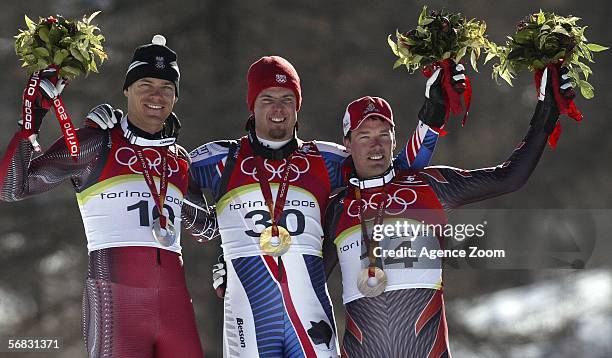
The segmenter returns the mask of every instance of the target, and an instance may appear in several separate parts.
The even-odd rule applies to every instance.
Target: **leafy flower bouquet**
[[[98,63],[102,63],[107,57],[102,46],[104,38],[100,33],[99,28],[91,23],[99,11],[79,21],[68,20],[59,15],[40,18],[37,23],[25,16],[26,30],[19,30],[19,34],[15,36],[15,51],[30,76],[24,93],[22,113],[23,130],[34,146],[36,150],[41,150],[36,140],[39,123],[34,123],[33,109],[34,103],[45,109],[54,108],[57,117],[67,146],[73,159],[76,159],[80,151],[75,129],[70,117],[66,111],[60,95],[66,83],[80,75],[87,75],[91,72],[98,72]]]
[[[447,111],[447,116],[451,112],[456,115],[462,111],[459,93],[463,93],[466,107],[465,120],[468,114],[471,97],[471,87],[467,76],[464,89],[451,86],[451,67],[460,62],[465,56],[469,56],[472,67],[477,71],[477,62],[481,54],[481,50],[489,48],[485,34],[486,30],[486,23],[474,19],[468,20],[459,13],[452,13],[444,10],[427,12],[427,6],[424,6],[419,16],[417,27],[405,33],[396,32],[394,40],[390,34],[387,41],[393,52],[398,58],[394,64],[394,68],[404,65],[411,74],[421,68],[426,77],[430,77],[436,69],[443,68],[442,84],[444,88]]]
[[[580,18],[572,16],[565,17],[541,10],[537,13],[531,14],[517,24],[516,32],[512,36],[508,36],[505,45],[490,43],[485,63],[494,58],[498,60],[493,66],[492,76],[497,81],[501,78],[511,85],[513,80],[521,71],[528,70],[535,73],[536,83],[536,88],[539,92],[541,78],[545,69],[551,72],[555,99],[561,114],[566,114],[577,121],[582,120],[582,115],[573,102],[576,93],[571,89],[560,91],[558,84],[560,67],[567,67],[567,74],[574,88],[578,88],[585,99],[594,98],[594,87],[587,81],[592,72],[591,68],[583,61],[593,62],[593,53],[603,51],[609,48],[593,43],[589,43],[584,35],[586,27],[576,25]],[[554,148],[561,133],[559,121],[548,143]]]

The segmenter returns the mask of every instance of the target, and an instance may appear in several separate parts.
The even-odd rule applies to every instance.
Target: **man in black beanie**
[[[18,131],[11,142],[1,164],[3,169],[0,175],[0,201],[15,201],[48,191],[65,181],[71,181],[75,190],[87,237],[89,257],[89,268],[83,298],[83,331],[89,357],[127,357],[142,358],[203,357],[191,300],[185,284],[180,241],[180,222],[188,223],[186,228],[198,239],[214,235],[216,228],[214,213],[202,208],[205,204],[199,191],[190,184],[189,161],[187,152],[175,143],[180,125],[172,110],[177,100],[180,76],[176,53],[166,46],[164,36],[156,35],[151,43],[137,48],[127,71],[123,88],[128,104],[128,112],[125,117],[108,105],[99,106],[89,115],[94,117],[103,114],[121,116],[118,127],[107,131],[91,127],[81,128],[76,132],[82,149],[75,161],[61,139],[39,156],[34,157],[34,148],[23,131]],[[61,90],[46,82],[36,88],[38,98],[52,98]],[[46,112],[35,102],[35,123],[40,124]]]

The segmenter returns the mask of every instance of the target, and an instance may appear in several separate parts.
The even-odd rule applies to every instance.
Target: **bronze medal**
[[[359,275],[357,285],[360,292],[366,297],[375,297],[379,295],[385,291],[387,284],[387,277],[385,273],[381,268],[377,267],[373,267],[374,271],[374,275],[370,277],[370,268],[362,269]]]
[[[366,297],[375,297],[384,292],[387,286],[387,277],[384,271],[381,267],[383,262],[378,262],[373,254],[374,248],[378,246],[378,241],[371,240],[366,225],[362,206],[361,205],[361,191],[359,185],[355,189],[355,198],[360,203],[358,213],[362,234],[362,238],[367,249],[369,266],[360,272],[357,281],[357,286],[359,291]],[[383,222],[385,205],[388,195],[383,186],[383,199],[378,203],[376,213],[374,219],[374,225],[381,225]]]

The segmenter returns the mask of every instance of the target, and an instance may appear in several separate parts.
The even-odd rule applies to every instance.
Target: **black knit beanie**
[[[179,97],[179,84],[180,74],[177,61],[177,56],[175,52],[165,45],[166,41],[165,37],[161,35],[155,35],[152,40],[152,43],[140,46],[136,49],[132,60],[128,68],[123,88],[125,90],[134,82],[142,78],[149,77],[167,80],[173,82],[175,86],[176,96]]]

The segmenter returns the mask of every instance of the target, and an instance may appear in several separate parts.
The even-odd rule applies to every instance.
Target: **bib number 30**
[[[305,218],[303,213],[296,209],[288,209],[283,211],[281,219],[278,224],[286,228],[291,236],[301,235],[305,229]],[[263,227],[258,232],[251,230],[245,231],[245,234],[252,237],[259,237],[262,231],[266,228],[272,225],[270,213],[266,210],[255,210],[245,214],[245,219],[250,219],[254,220],[254,224]],[[287,227],[287,221],[289,217],[295,218],[295,227],[291,228]]]

